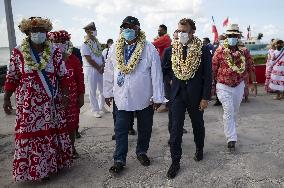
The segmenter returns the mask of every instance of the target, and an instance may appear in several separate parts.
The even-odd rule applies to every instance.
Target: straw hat
[[[239,31],[239,27],[238,24],[230,24],[227,28],[226,35],[234,34],[238,35],[242,33]]]

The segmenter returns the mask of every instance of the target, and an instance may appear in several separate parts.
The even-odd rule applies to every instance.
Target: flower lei
[[[223,46],[224,46],[225,59],[230,69],[231,69],[235,72],[239,74],[245,73],[244,72],[246,67],[245,64],[246,66],[245,58],[242,53],[238,51],[236,52],[238,56],[240,56],[241,63],[239,68],[234,62],[231,53],[230,55],[230,51],[228,43],[228,39],[225,39],[224,42]]]
[[[31,55],[30,51],[30,47],[29,38],[25,38],[22,43],[21,45],[21,49],[23,54],[25,64],[30,67],[34,70],[41,70],[45,69],[50,60],[51,54],[51,43],[49,40],[45,41],[44,46],[44,50],[42,55],[40,58],[40,63],[35,62],[32,58]]]
[[[89,47],[91,50],[94,55],[95,53],[95,56],[101,56],[102,54],[102,48],[100,43],[99,43],[98,39],[94,37],[94,41],[91,39],[87,36],[86,35],[86,40],[85,42]],[[93,42],[95,42],[97,45],[97,49],[98,47],[97,51],[94,47],[93,49]]]
[[[118,63],[118,68],[122,73],[127,74],[131,73],[136,67],[139,62],[140,57],[144,48],[146,41],[146,37],[144,32],[142,31],[141,30],[137,39],[137,45],[134,51],[129,60],[128,64],[126,65],[124,61],[124,50],[125,40],[122,35],[121,33],[116,43],[116,59]]]
[[[199,66],[201,61],[202,47],[202,41],[198,38],[194,36],[192,43],[189,47],[189,48],[186,59],[184,61],[183,59],[182,48],[182,44],[177,40],[173,40],[172,55],[171,59],[172,61],[172,68],[175,75],[178,79],[183,80],[187,80],[194,77],[195,73],[197,70]]]

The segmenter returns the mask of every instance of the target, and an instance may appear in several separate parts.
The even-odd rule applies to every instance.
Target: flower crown
[[[47,33],[48,32],[52,30],[52,24],[50,20],[48,19],[43,18],[39,17],[31,17],[27,19],[24,19],[20,22],[19,26],[18,26],[21,32],[26,33],[32,29],[33,28],[37,27],[41,27],[45,29]]]
[[[48,38],[53,41],[53,40],[57,40],[59,39],[65,41],[69,41],[71,38],[71,33],[70,35],[67,31],[63,30],[59,30],[61,31],[49,32],[48,34]]]

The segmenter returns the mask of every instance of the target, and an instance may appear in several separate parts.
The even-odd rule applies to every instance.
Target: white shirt
[[[91,56],[92,61],[93,60],[99,65],[103,64],[102,56],[97,56],[93,53],[91,49],[87,44],[83,43],[82,47],[81,48],[81,52],[82,56],[88,55]],[[85,57],[83,59],[83,63],[85,67],[92,67],[87,61]],[[98,48],[97,44],[93,41],[92,42],[92,47],[97,50],[98,50]]]
[[[144,49],[140,58],[140,62],[139,62],[134,70],[129,74],[125,74],[124,84],[120,87],[117,83],[117,78],[120,71],[117,67],[117,64],[115,52],[115,45],[112,46],[109,52],[109,56],[106,62],[105,67],[103,78],[103,93],[105,98],[114,97],[115,102],[119,110],[132,111],[141,110],[147,107],[151,104],[151,100],[155,103],[164,103],[164,90],[162,73],[160,59],[159,55],[155,47],[150,42],[146,41]]]
[[[102,52],[102,55],[105,61],[106,61],[109,55],[110,51],[110,49],[109,48],[105,48]]]

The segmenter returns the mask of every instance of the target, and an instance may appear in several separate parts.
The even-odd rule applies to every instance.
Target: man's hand
[[[113,97],[109,98],[105,98],[105,102],[110,108],[113,98]]]
[[[104,72],[104,64],[101,65],[97,68],[99,69],[97,69],[100,74],[103,74]]]
[[[156,111],[162,104],[163,103],[153,103],[153,109]]]
[[[78,100],[78,104],[80,109],[84,104],[84,94],[80,94],[82,95],[79,95]]]
[[[200,111],[204,111],[208,106],[208,101],[203,99],[202,99],[200,103],[199,108]]]
[[[4,101],[3,108],[6,114],[10,115],[11,113],[12,115],[12,109],[13,111],[11,103],[10,98],[5,99],[4,97]]]
[[[257,96],[257,83],[254,83],[251,87],[251,94],[252,92],[255,97]]]

